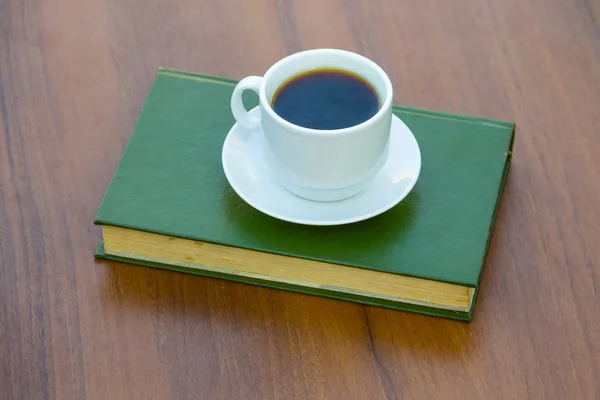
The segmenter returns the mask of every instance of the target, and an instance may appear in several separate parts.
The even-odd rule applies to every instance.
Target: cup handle
[[[258,76],[249,76],[239,81],[232,94],[231,101],[231,111],[238,124],[250,130],[254,130],[260,128],[260,114],[251,115],[245,108],[242,99],[242,95],[245,90],[251,90],[259,94],[259,89],[263,78]]]

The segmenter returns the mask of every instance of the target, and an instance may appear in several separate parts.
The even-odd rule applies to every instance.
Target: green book
[[[385,213],[365,221],[339,226],[312,226],[289,223],[265,215],[245,203],[228,185],[221,163],[221,152],[226,135],[235,122],[230,110],[230,98],[236,81],[160,68],[94,220],[102,229],[102,240],[95,255],[100,258],[218,278],[383,307],[466,321],[472,320],[483,268],[511,158],[515,127],[513,123],[396,106],[393,111],[412,131],[420,147],[422,159],[421,175],[412,192],[399,204]],[[246,104],[248,108],[257,105],[257,100],[249,94]]]

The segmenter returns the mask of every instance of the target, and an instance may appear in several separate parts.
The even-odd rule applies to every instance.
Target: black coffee
[[[308,128],[323,130],[341,129],[357,125],[369,119],[377,113],[380,107],[380,103],[378,95],[374,88],[365,80],[359,76],[344,70],[334,69],[318,69],[297,75],[281,85],[276,92],[272,101],[272,107],[279,116],[293,124]]]

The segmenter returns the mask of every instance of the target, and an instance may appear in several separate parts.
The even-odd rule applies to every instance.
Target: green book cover
[[[369,220],[347,225],[324,227],[298,225],[278,220],[260,213],[241,200],[229,186],[221,166],[221,151],[226,135],[235,122],[230,110],[230,98],[236,81],[160,68],[96,216],[95,223],[275,254],[473,287],[476,297],[500,199],[510,164],[515,127],[513,123],[396,106],[393,111],[413,132],[421,149],[422,167],[418,182],[408,197],[391,210]],[[96,253],[97,257],[221,278],[386,307],[469,321],[472,317],[475,301],[469,311],[446,310],[414,304],[404,304],[331,290],[199,270],[106,254],[101,242]],[[257,100],[250,95],[246,103],[248,108],[257,105]]]

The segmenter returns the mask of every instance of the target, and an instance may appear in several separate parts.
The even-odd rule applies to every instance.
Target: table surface
[[[181,1],[135,0],[1,0],[0,5],[0,389],[0,399],[145,399],[190,398],[223,399],[596,399],[600,398],[600,177],[600,77],[600,2],[592,0],[423,0]],[[199,277],[95,260],[92,255],[101,233],[92,221],[159,65],[235,79],[263,73],[273,62],[290,53],[314,47],[342,48],[363,53],[386,69],[394,84],[397,104],[513,121],[517,124],[513,164],[487,262],[475,320],[469,324]]]

